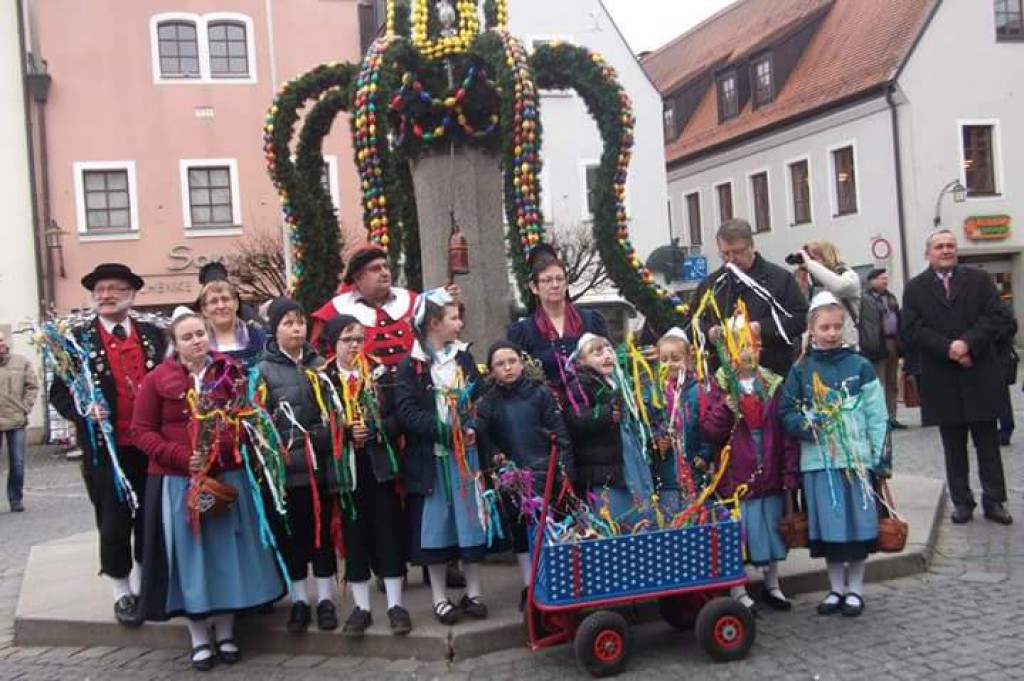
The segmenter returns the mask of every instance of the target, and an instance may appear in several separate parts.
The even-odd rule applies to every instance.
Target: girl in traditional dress
[[[406,483],[411,515],[411,560],[412,564],[428,566],[436,620],[449,626],[457,622],[460,610],[470,617],[485,618],[488,610],[481,597],[480,565],[486,554],[486,510],[480,500],[483,488],[476,448],[474,401],[482,385],[481,377],[466,344],[458,340],[463,326],[459,306],[443,288],[422,293],[417,301],[414,322],[417,340],[409,357],[398,366],[397,399],[399,423],[406,437],[405,460]],[[463,562],[467,589],[456,608],[445,592],[445,573],[447,562],[458,559]]]
[[[217,659],[229,665],[238,661],[241,655],[233,631],[235,613],[263,607],[282,597],[285,589],[271,551],[261,542],[256,502],[248,478],[235,457],[237,430],[211,420],[208,425],[197,420],[195,408],[207,411],[237,407],[245,394],[244,377],[238,366],[223,354],[210,352],[203,317],[182,306],[175,311],[169,332],[174,353],[143,380],[135,404],[132,430],[137,445],[149,458],[145,519],[146,541],[142,582],[142,614],[146,620],[161,621],[180,616],[187,617],[193,668],[208,671]],[[237,494],[231,506],[220,513],[190,514],[190,488],[202,476],[212,476]]]
[[[577,475],[577,493],[594,495],[600,514],[610,514],[616,523],[636,524],[647,518],[654,489],[649,463],[644,453],[643,425],[637,421],[636,405],[629,402],[630,394],[617,370],[616,356],[610,341],[606,338],[587,333],[580,338],[575,355],[577,374],[569,386],[571,406],[566,409],[566,419],[572,442]]]
[[[394,386],[382,384],[393,375],[362,352],[367,330],[354,316],[341,315],[328,321],[323,330],[327,347],[334,349],[334,359],[322,371],[331,385],[343,419],[344,435],[335,439],[339,459],[337,468],[338,486],[345,502],[342,506],[346,567],[345,575],[356,606],[342,628],[343,635],[360,637],[372,623],[370,603],[370,568],[383,580],[388,605],[387,614],[392,634],[405,635],[412,629],[409,613],[403,606],[403,576],[406,558],[403,534],[406,530],[402,499],[397,485],[400,461],[397,441],[399,429],[393,403]]]
[[[693,371],[692,348],[681,328],[672,328],[658,340],[656,347],[658,355],[658,370],[664,409],[657,427],[652,470],[661,505],[667,514],[674,515],[684,506],[681,496],[685,496],[687,501],[692,501],[704,486],[712,457],[711,449],[702,436],[700,425],[702,398],[706,406],[706,399]]]
[[[759,335],[745,328],[742,321],[733,325],[738,339],[738,355],[724,360],[715,377],[717,386],[711,393],[710,404],[702,421],[703,432],[713,444],[730,446],[730,458],[716,490],[721,498],[739,496],[747,562],[763,570],[763,588],[759,596],[770,608],[789,611],[792,605],[780,588],[778,563],[787,557],[788,549],[778,529],[784,510],[784,494],[796,491],[799,481],[799,444],[785,432],[779,417],[779,398],[782,378],[758,364]],[[731,595],[753,612],[759,606],[750,596],[744,584],[733,588]]]
[[[831,589],[817,607],[820,614],[860,615],[864,608],[863,589],[866,556],[876,548],[878,523],[874,477],[890,475],[891,455],[887,447],[888,419],[884,392],[869,361],[853,349],[843,345],[844,308],[837,298],[828,291],[817,294],[811,302],[808,323],[810,347],[789,373],[782,390],[779,409],[785,430],[800,441],[801,449],[800,465],[807,508],[811,556],[826,559]]]

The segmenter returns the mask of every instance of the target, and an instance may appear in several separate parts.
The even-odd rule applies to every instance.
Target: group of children
[[[497,538],[509,535],[525,586],[530,578],[528,529],[535,498],[544,492],[550,455],[558,456],[558,479],[549,482],[620,526],[634,527],[674,516],[714,484],[717,498],[734,500],[740,505],[746,560],[764,571],[761,602],[784,611],[792,606],[780,586],[778,568],[788,551],[779,530],[787,496],[801,492],[808,517],[811,555],[826,559],[832,587],[817,611],[855,616],[863,610],[864,562],[878,534],[875,478],[888,475],[887,416],[883,392],[868,361],[841,342],[844,308],[829,293],[816,296],[810,307],[808,347],[785,379],[759,366],[757,326],[735,317],[717,348],[719,369],[709,375],[703,339],[672,329],[657,342],[657,368],[642,374],[603,337],[587,333],[580,338],[563,383],[555,388],[528,375],[528,359],[515,344],[503,340],[488,349],[484,373],[461,340],[461,307],[441,288],[420,295],[412,324],[418,337],[411,353],[393,372],[373,363],[361,351],[367,330],[353,316],[334,318],[325,330],[329,360],[322,359],[305,340],[305,319],[296,302],[281,298],[270,307],[268,353],[258,367],[268,409],[289,452],[286,486],[288,533],[279,533],[292,588],[291,632],[304,632],[313,618],[305,583],[310,564],[317,582],[316,624],[326,630],[338,625],[333,603],[334,548],[343,541],[346,571],[355,607],[344,626],[345,634],[360,635],[371,625],[370,573],[382,577],[392,632],[406,634],[412,625],[401,599],[406,561],[427,568],[436,620],[451,626],[462,616],[487,617],[479,566]],[[460,560],[467,580],[465,592],[456,603],[446,592],[445,567]],[[743,586],[732,594],[751,610],[759,606]],[[517,489],[493,482],[516,470]]]

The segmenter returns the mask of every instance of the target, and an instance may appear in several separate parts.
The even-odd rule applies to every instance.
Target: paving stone
[[[297,655],[281,662],[281,667],[292,669],[310,669],[322,663],[329,658],[319,655]]]

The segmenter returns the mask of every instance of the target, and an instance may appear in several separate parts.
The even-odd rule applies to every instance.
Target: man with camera
[[[794,361],[800,338],[805,329],[808,304],[793,275],[785,269],[764,259],[755,249],[751,227],[747,220],[733,219],[723,223],[716,232],[716,242],[723,265],[704,280],[697,289],[694,300],[699,302],[708,289],[712,290],[719,309],[725,315],[731,315],[738,300],[744,300],[752,326],[759,328],[762,342],[761,364],[780,376],[786,376]],[[709,321],[700,320],[709,326],[705,330],[711,340],[716,341],[720,334],[720,328]]]

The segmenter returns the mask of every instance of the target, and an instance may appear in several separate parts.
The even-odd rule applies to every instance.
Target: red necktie
[[[941,278],[945,292],[947,300],[951,297],[951,281],[952,273],[948,272],[941,275]]]

